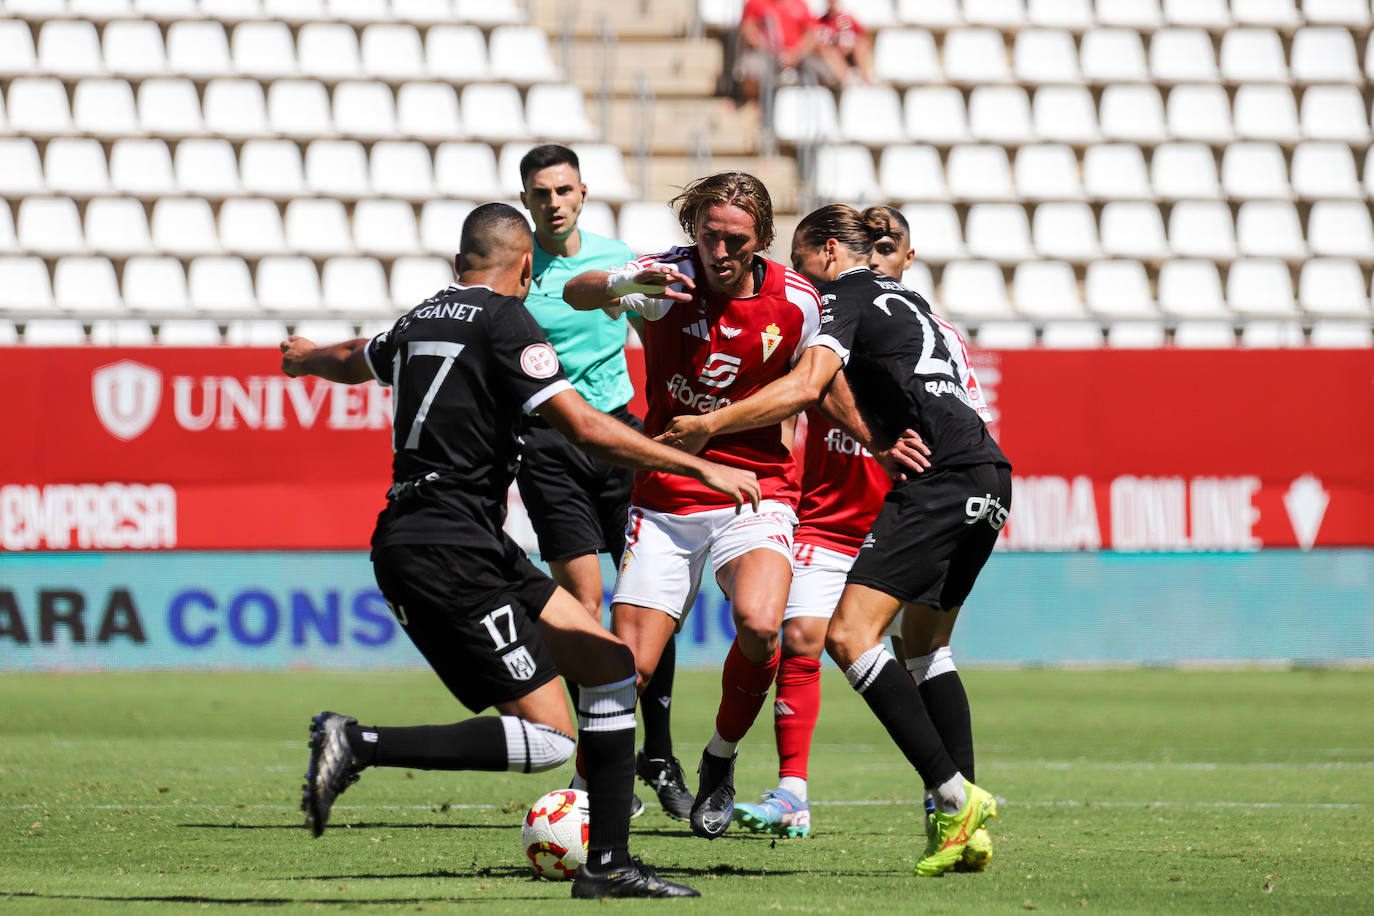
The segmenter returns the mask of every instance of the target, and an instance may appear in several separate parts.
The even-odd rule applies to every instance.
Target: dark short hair
[[[885,236],[891,236],[896,242],[904,238],[910,246],[910,227],[906,218],[897,208],[879,205],[867,208],[863,212],[861,217],[873,236],[875,241]]]
[[[507,260],[509,255],[517,256],[533,247],[533,235],[525,218],[519,211],[504,203],[493,202],[476,207],[465,219],[462,227],[460,243],[460,260],[469,267],[480,269]]]
[[[695,241],[697,216],[706,208],[718,204],[733,204],[753,216],[759,250],[768,249],[774,238],[773,210],[770,196],[762,181],[752,175],[742,172],[725,172],[699,179],[690,184],[669,203],[679,206],[679,221],[686,235]]]
[[[573,150],[565,146],[557,144],[544,144],[532,148],[521,158],[519,166],[522,187],[527,185],[532,175],[542,169],[561,164],[568,164],[580,174],[579,158]]]
[[[865,256],[871,255],[875,241],[889,232],[887,219],[876,226],[866,221],[864,215],[854,208],[843,204],[833,204],[818,209],[807,215],[796,228],[795,235],[807,249],[813,250],[822,247],[828,238],[834,238],[841,245],[855,254]]]

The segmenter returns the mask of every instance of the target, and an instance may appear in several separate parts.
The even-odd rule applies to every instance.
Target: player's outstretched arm
[[[894,481],[904,480],[907,471],[921,473],[930,466],[930,450],[915,430],[905,430],[896,442],[891,443],[876,435],[858,408],[845,375],[839,372],[817,406],[825,417],[851,435],[867,449]]]
[[[818,345],[807,348],[795,367],[788,373],[748,397],[708,413],[683,415],[673,418],[656,439],[693,454],[699,452],[710,438],[715,436],[774,424],[797,414],[818,402],[842,366],[840,356],[828,347]]]
[[[536,412],[579,448],[598,459],[639,470],[665,472],[690,477],[730,497],[738,508],[747,502],[757,509],[760,497],[759,485],[753,472],[728,467],[701,459],[647,438],[630,427],[592,407],[572,389],[555,395],[536,408]]]
[[[663,300],[690,301],[692,294],[686,291],[694,288],[694,280],[671,265],[654,263],[642,268],[633,262],[625,267],[610,271],[597,270],[587,271],[567,281],[563,293],[564,301],[577,310],[614,309],[622,304],[620,300],[627,297],[633,300],[641,300],[646,297]],[[674,284],[682,286],[681,290],[669,289]],[[634,307],[637,301],[624,304]]]
[[[333,382],[349,384],[356,384],[368,381],[374,378],[364,356],[369,339],[360,338],[328,346],[318,346],[307,338],[292,336],[279,344],[283,355],[281,366],[283,373],[291,377],[314,375]]]

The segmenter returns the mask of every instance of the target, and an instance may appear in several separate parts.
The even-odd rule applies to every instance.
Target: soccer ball
[[[541,877],[553,880],[564,880],[575,876],[580,866],[586,862],[589,833],[589,800],[586,792],[574,789],[560,789],[548,793],[537,800],[531,807],[524,820],[521,833],[522,846],[536,873]]]

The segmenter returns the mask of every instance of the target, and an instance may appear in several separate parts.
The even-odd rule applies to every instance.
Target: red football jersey
[[[864,447],[814,409],[807,412],[808,425],[804,448],[801,494],[798,515],[800,524],[794,538],[795,543],[819,546],[853,556],[857,554],[876,517],[892,481]]]
[[[820,313],[819,295],[803,276],[775,262],[757,258],[765,267],[764,276],[754,295],[736,299],[715,294],[700,280],[689,303],[635,296],[621,300],[646,318],[643,337],[648,408],[644,424],[646,436],[660,433],[672,417],[690,412],[704,413],[744,398],[787,373],[818,332]],[[759,479],[762,497],[797,505],[798,487],[792,455],[782,442],[779,424],[715,437],[708,441],[700,455],[711,461],[753,471]],[[671,474],[639,472],[632,497],[633,505],[658,511],[689,513],[733,505],[728,498],[689,478]],[[671,264],[693,279],[704,275],[694,247],[680,247],[635,261],[640,270],[655,262]]]

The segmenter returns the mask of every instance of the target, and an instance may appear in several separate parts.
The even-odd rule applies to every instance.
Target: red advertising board
[[[1264,547],[1374,545],[1374,351],[1291,350],[1010,351],[977,353],[975,360],[999,440],[1015,465],[1016,491],[1003,546],[1014,549],[1248,550]],[[374,384],[353,387],[281,376],[274,350],[234,348],[11,348],[0,365],[11,391],[0,458],[0,550],[364,548],[389,480],[389,393]],[[642,380],[642,353],[631,351],[632,373]]]

